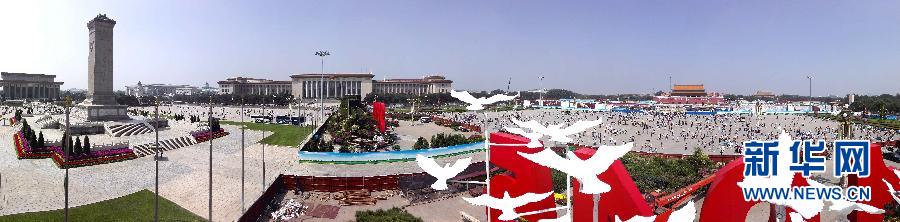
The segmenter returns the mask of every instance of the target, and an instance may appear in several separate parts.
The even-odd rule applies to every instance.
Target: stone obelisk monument
[[[88,91],[86,100],[79,105],[86,110],[88,121],[113,121],[130,119],[127,115],[127,106],[119,105],[116,101],[116,97],[113,90],[113,31],[116,21],[109,18],[104,14],[101,14],[96,17],[87,23],[89,34],[88,85]]]

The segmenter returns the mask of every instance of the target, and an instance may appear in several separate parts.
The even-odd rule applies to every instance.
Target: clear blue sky
[[[538,76],[545,75],[544,87],[566,88],[585,93],[647,93],[666,87],[670,74],[676,83],[700,83],[717,92],[748,94],[761,89],[779,93],[807,95],[806,75],[814,75],[814,95],[900,93],[900,1],[499,1],[237,1],[0,1],[0,71],[55,74],[69,88],[86,88],[88,41],[86,22],[101,12],[118,21],[115,31],[115,88],[137,83],[203,84],[238,75],[252,77],[287,80],[290,74],[320,71],[319,59],[312,53],[320,48],[334,51],[326,61],[326,72],[374,72],[377,78],[419,77],[433,72],[448,76],[458,89],[505,89],[507,78],[512,77],[513,89],[538,89]]]

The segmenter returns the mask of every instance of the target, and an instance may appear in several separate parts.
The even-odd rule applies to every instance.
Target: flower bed
[[[431,116],[431,117],[435,124],[442,126],[448,127],[458,131],[469,132],[479,132],[481,131],[481,127],[477,125],[469,124],[462,123],[447,119],[434,115]]]
[[[223,129],[219,129],[219,130],[215,132],[211,132],[207,130],[195,132],[191,132],[192,137],[199,143],[205,142],[211,139],[223,137],[228,135],[230,134]]]
[[[70,168],[95,165],[110,163],[133,159],[137,157],[131,148],[123,148],[107,150],[95,151],[85,154],[72,155],[69,159],[60,147],[54,146],[39,148],[32,148],[21,132],[18,132],[13,135],[14,142],[17,153],[18,159],[36,159],[51,158],[59,168]]]
[[[39,159],[48,158],[52,156],[52,151],[47,149],[33,149],[30,145],[28,141],[24,139],[22,132],[18,132],[13,134],[13,138],[18,159]]]
[[[63,168],[70,168],[88,166],[110,163],[133,159],[137,157],[131,148],[123,148],[107,150],[95,151],[85,154],[78,154],[70,156],[66,156],[65,151],[64,153],[60,147],[51,147],[53,153],[52,158],[58,167]]]

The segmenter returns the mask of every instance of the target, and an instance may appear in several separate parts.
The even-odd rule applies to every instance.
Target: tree
[[[78,154],[80,154],[82,150],[82,146],[81,141],[79,137],[76,137],[73,149],[73,153]]]
[[[220,124],[218,119],[213,117],[210,117],[209,122],[210,131],[212,132],[216,132],[220,130],[221,128]]]
[[[68,141],[66,149],[68,153],[72,154],[73,153],[74,153],[74,142],[71,135],[68,135],[67,138]]]
[[[431,146],[429,146],[429,142],[423,137],[419,137],[413,146],[414,149],[418,150],[422,149],[426,149]]]
[[[42,132],[39,132],[39,134],[37,146],[40,147],[45,147],[45,142],[44,137]]]
[[[84,138],[83,151],[81,152],[85,153],[89,153],[91,148],[89,138],[88,136],[84,136],[85,140]]]
[[[60,140],[61,144],[60,143],[60,148],[64,151],[68,151],[68,139],[66,139],[68,136],[66,132],[64,132]]]

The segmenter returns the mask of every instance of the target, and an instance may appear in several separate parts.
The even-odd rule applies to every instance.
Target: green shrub
[[[430,147],[428,140],[422,137],[419,137],[413,146],[414,149],[418,150],[422,149],[426,149]]]
[[[381,209],[374,211],[366,210],[368,211],[358,211],[355,216],[357,222],[422,222],[423,220],[410,214],[404,210],[396,207],[388,210]]]

